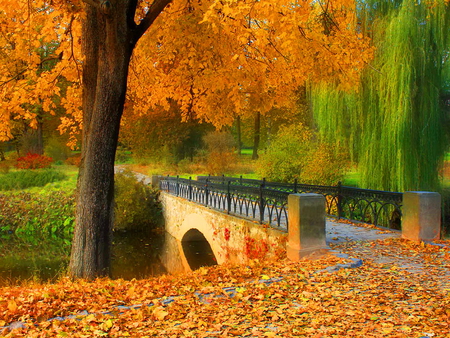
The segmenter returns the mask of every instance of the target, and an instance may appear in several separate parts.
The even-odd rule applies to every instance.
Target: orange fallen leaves
[[[361,268],[343,269],[330,273],[322,270],[326,267],[346,262],[331,255],[321,260],[296,263],[287,261],[271,262],[252,261],[248,266],[217,266],[177,276],[165,276],[132,281],[101,279],[91,282],[62,279],[56,284],[32,284],[22,287],[8,287],[0,289],[0,324],[5,325],[19,321],[27,324],[27,329],[4,330],[1,337],[101,337],[301,337],[422,337],[449,337],[450,305],[449,270],[446,259],[450,248],[418,244],[401,240],[386,240],[370,243],[347,243],[335,248],[365,261]],[[91,314],[67,318],[87,309]],[[46,320],[57,316],[65,317],[65,320]],[[394,257],[392,261],[379,262],[380,257],[385,259]],[[408,263],[415,269],[409,271]],[[425,256],[433,259],[422,260]]]

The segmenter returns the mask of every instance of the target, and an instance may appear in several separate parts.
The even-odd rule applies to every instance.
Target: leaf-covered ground
[[[275,262],[256,262],[242,266],[218,266],[200,269],[190,274],[158,277],[132,281],[101,279],[93,282],[62,280],[55,284],[31,285],[20,287],[8,287],[0,289],[0,327],[21,321],[14,330],[4,329],[0,336],[7,337],[258,337],[450,337],[450,241],[441,242],[442,246],[411,242],[399,239],[389,239],[381,241],[344,243],[333,248],[363,260],[365,264],[356,268],[343,268],[330,273],[324,268],[350,262],[331,255],[319,260],[293,263],[286,260]]]

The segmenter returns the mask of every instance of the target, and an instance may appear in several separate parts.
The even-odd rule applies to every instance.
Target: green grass
[[[355,169],[352,170],[346,173],[342,183],[342,185],[346,186],[357,187],[358,187],[360,176],[359,172]]]
[[[47,194],[53,192],[59,191],[63,191],[67,192],[75,190],[77,182],[78,173],[78,169],[76,166],[66,165],[60,165],[54,169],[62,173],[66,176],[66,179],[47,184],[41,187],[31,187],[21,190],[25,192]]]
[[[12,170],[6,174],[0,174],[0,190],[2,194],[13,193],[20,191],[23,192],[44,194],[60,191],[70,192],[75,190],[78,176],[78,167],[67,165],[54,166],[48,175],[43,169],[43,175],[50,179],[54,176],[61,179],[55,180],[50,180],[50,182],[46,182],[41,180],[35,180],[36,173],[39,177],[38,171],[34,170]],[[14,182],[14,189],[1,189],[1,185],[2,180],[21,180],[24,182],[20,183]],[[27,176],[26,179],[22,178],[23,175]],[[23,186],[19,186],[23,183]]]
[[[450,161],[450,152],[448,153],[446,153],[444,157],[445,162],[446,161]]]
[[[243,155],[248,156],[253,154],[253,149],[241,149],[241,155]]]
[[[49,183],[61,181],[67,178],[65,174],[57,170],[48,168],[50,169],[21,170],[12,170],[7,173],[0,175],[0,191],[21,190],[32,187],[42,187]]]

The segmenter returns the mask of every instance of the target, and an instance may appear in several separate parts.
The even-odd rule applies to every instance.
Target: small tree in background
[[[231,133],[220,131],[213,131],[204,136],[203,140],[206,146],[207,152],[206,165],[207,171],[211,174],[222,174],[231,172],[237,160],[237,157],[235,151],[236,147],[236,143]]]
[[[297,179],[300,183],[330,185],[335,184],[342,179],[346,165],[345,157],[338,154],[334,146],[320,142],[316,133],[302,124],[296,124],[281,127],[275,138],[267,149],[260,157],[257,163],[257,172],[261,177],[265,177],[268,181],[287,182],[291,182]]]
[[[257,163],[257,172],[260,176],[265,178],[270,181],[274,181],[291,182],[295,179],[299,179],[304,167],[306,158],[310,152],[312,133],[309,129],[302,124],[297,124],[293,125],[288,125],[281,127],[276,137],[261,155]]]
[[[345,153],[341,152],[333,145],[321,142],[316,145],[310,152],[305,160],[305,164],[303,168],[303,172],[300,176],[300,182],[307,184],[335,185],[340,181],[342,181],[349,164],[348,157]]]

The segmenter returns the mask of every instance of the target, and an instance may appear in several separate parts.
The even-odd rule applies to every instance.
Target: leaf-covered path
[[[388,238],[371,241],[338,241],[330,246],[335,250],[363,260],[363,265],[354,268],[326,269],[341,264],[348,267],[354,261],[330,255],[320,260],[295,263],[284,260],[276,262],[253,262],[240,266],[218,266],[200,269],[188,274],[129,281],[103,279],[92,282],[62,280],[55,284],[32,285],[0,289],[0,326],[20,321],[27,327],[3,331],[1,337],[128,337],[355,337],[450,337],[450,292],[449,283],[450,241],[445,241],[435,244],[416,243],[396,238]],[[66,320],[47,320],[60,316]]]

